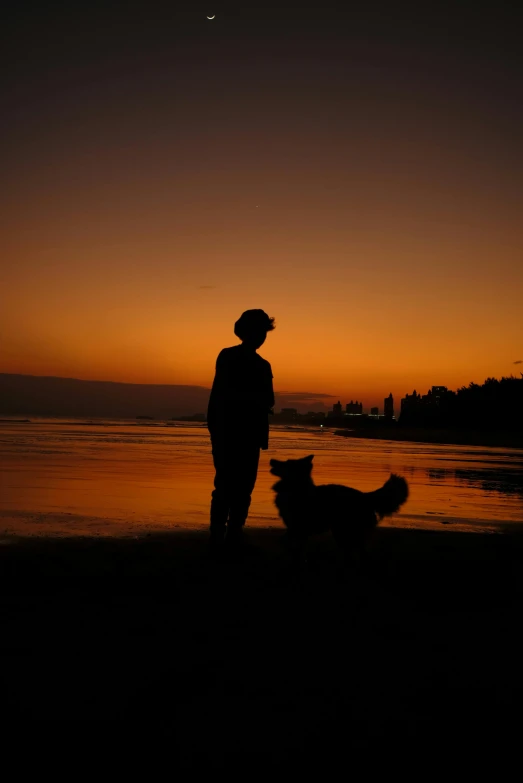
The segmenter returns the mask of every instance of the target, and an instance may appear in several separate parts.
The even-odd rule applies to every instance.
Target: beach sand
[[[249,530],[247,550],[241,558],[216,562],[209,556],[206,532],[184,532],[123,539],[6,539],[0,549],[3,642],[1,668],[3,725],[72,727],[112,733],[125,729],[130,737],[153,727],[159,737],[169,737],[173,769],[248,771],[261,768],[330,774],[359,760],[370,771],[374,762],[401,763],[422,753],[440,758],[476,752],[483,742],[492,749],[519,744],[523,644],[519,628],[523,603],[522,538],[519,534],[480,534],[383,528],[377,531],[366,562],[346,568],[329,536],[312,542],[306,569],[294,569],[286,556],[280,530]]]

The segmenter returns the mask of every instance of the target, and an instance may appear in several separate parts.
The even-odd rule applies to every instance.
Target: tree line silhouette
[[[403,426],[413,426],[491,430],[523,430],[523,373],[520,377],[511,376],[498,379],[491,377],[486,379],[482,385],[471,383],[455,391],[445,390],[437,396],[430,392],[422,397],[415,392],[411,395],[407,395],[406,401],[402,406],[399,424]]]

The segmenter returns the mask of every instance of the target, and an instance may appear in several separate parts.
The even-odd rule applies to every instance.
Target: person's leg
[[[215,470],[214,489],[211,496],[210,523],[211,538],[216,541],[223,540],[225,533],[227,520],[229,515],[230,495],[230,461],[228,458],[228,452],[224,444],[212,443],[212,453]]]
[[[234,464],[234,469],[231,475],[231,488],[228,524],[229,531],[240,531],[246,521],[251,501],[251,495],[256,482],[260,450],[259,446],[247,443],[240,446],[236,452],[233,460]]]

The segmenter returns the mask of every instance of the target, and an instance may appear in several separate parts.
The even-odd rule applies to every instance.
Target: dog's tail
[[[365,493],[371,502],[373,509],[381,520],[384,516],[388,516],[398,511],[407,499],[409,494],[408,485],[404,478],[392,473],[390,477],[387,481],[381,488],[372,492]]]

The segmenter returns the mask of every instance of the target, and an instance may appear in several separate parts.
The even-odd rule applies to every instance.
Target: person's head
[[[236,322],[234,328],[235,335],[246,345],[255,349],[259,348],[264,342],[268,332],[275,328],[274,321],[276,319],[269,317],[262,309],[252,309],[244,312]]]

